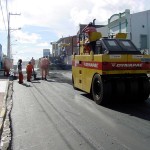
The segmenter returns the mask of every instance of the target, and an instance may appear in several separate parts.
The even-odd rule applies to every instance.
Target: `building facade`
[[[49,43],[52,45],[52,57],[58,56],[59,54],[58,50],[58,46],[57,42],[53,42]]]
[[[108,35],[112,35],[120,32],[123,33],[127,33],[127,38],[130,39],[131,39],[138,49],[148,49],[149,53],[150,53],[150,33],[150,10],[145,11],[132,14],[130,14],[130,10],[128,8],[125,12],[117,14],[112,15],[108,20]]]
[[[97,27],[97,32],[101,32],[103,38],[104,37],[108,37],[108,26],[106,24],[106,26],[98,28]]]
[[[71,57],[73,53],[77,53],[78,49],[77,51],[77,37],[75,36],[67,36],[69,37],[64,37],[60,38],[57,42],[51,42],[52,48],[53,57],[60,57],[65,64],[71,65],[72,61],[71,63]]]

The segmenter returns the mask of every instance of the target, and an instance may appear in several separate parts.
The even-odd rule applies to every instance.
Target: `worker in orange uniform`
[[[33,70],[33,64],[32,66],[31,62],[30,60],[26,68],[27,77],[27,81],[30,82],[31,82],[31,78]]]
[[[40,62],[40,66],[42,78],[42,80],[47,80],[47,78],[46,78],[48,74],[50,62],[48,58],[46,57],[42,57],[44,58],[41,58]]]
[[[11,66],[11,62],[9,58],[5,58],[4,61],[4,76],[9,76]]]
[[[19,84],[22,84],[23,83],[23,79],[22,66],[22,59],[19,59],[18,62],[18,68],[19,80]]]

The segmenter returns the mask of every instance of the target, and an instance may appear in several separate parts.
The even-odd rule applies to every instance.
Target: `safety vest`
[[[26,68],[27,73],[28,72],[32,72],[33,67],[32,64],[28,64]]]

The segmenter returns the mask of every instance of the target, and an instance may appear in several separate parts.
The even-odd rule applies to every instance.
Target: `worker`
[[[27,80],[29,82],[31,82],[32,73],[34,69],[33,70],[33,65],[32,65],[30,60],[27,66],[26,66]]]
[[[19,59],[18,62],[18,68],[19,80],[19,84],[22,84],[23,83],[23,79],[22,66],[22,59]]]
[[[11,66],[11,62],[9,58],[5,58],[4,61],[4,76],[9,76]]]
[[[32,56],[32,59],[30,60],[33,67],[33,71],[32,74],[34,78],[35,81],[36,79],[37,72],[36,74],[35,69],[35,60]]]
[[[32,56],[32,59],[30,60],[33,67],[33,72],[34,70],[35,64],[35,60]]]
[[[91,37],[91,33],[96,32],[98,31],[96,29],[92,22],[91,22],[81,31],[87,34],[88,35],[89,43],[90,41],[91,50],[95,53],[96,44],[96,40],[92,40]]]
[[[40,64],[41,72],[42,80],[47,80],[47,78],[46,78],[48,74],[50,62],[48,58],[47,57],[43,57],[42,59],[41,57]]]
[[[91,21],[82,31],[83,32],[88,33],[88,34],[92,32],[97,32],[96,28],[95,27]]]
[[[91,49],[90,42],[87,40],[85,40],[85,42],[83,46],[84,46],[84,53],[86,54],[90,54]]]

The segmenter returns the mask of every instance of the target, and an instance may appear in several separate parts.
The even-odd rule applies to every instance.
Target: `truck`
[[[150,92],[150,83],[149,79],[148,74],[150,74],[150,55],[142,53],[133,43],[131,40],[126,38],[126,33],[119,33],[112,37],[101,37],[96,40],[94,53],[92,49],[88,53],[86,48],[87,42],[86,35],[83,31],[78,35],[79,37],[79,54],[72,54],[72,82],[74,89],[79,89],[83,91],[91,94],[93,98],[96,103],[102,105],[106,105],[115,100],[120,101],[125,100],[137,102],[143,102],[148,99]]]

